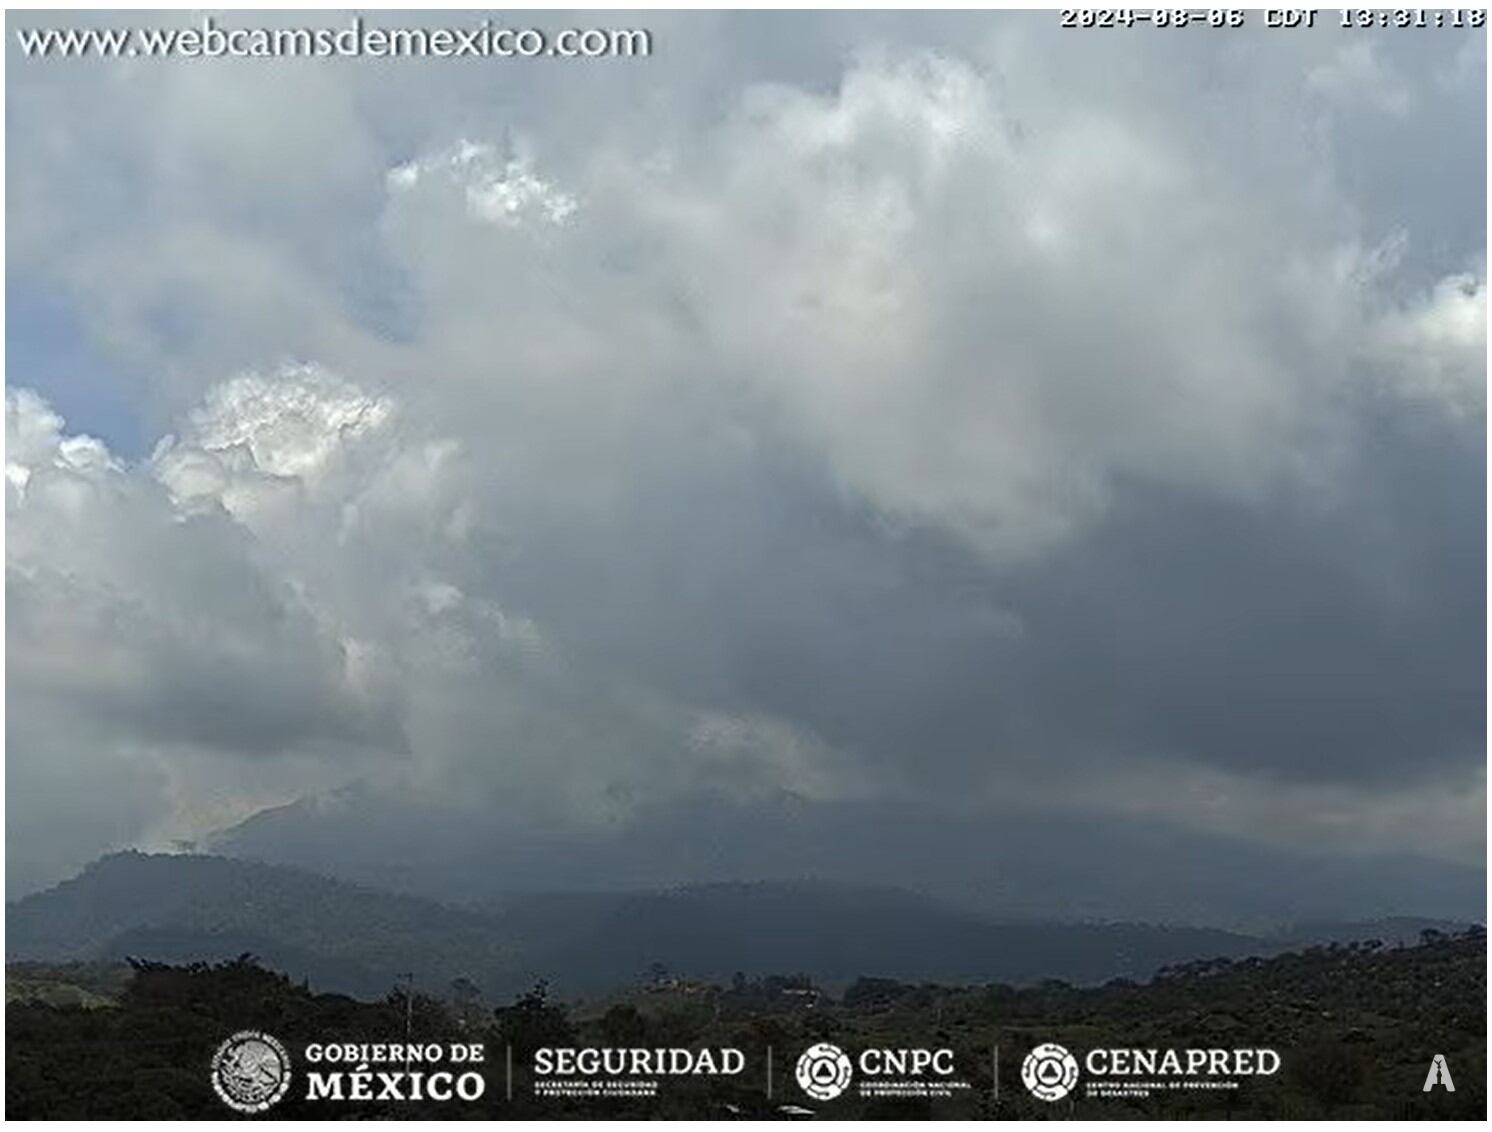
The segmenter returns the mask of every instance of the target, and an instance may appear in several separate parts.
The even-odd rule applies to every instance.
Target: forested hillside
[[[1135,1117],[1478,1118],[1485,1117],[1486,939],[1480,930],[1452,938],[1431,932],[1413,948],[1319,947],[1266,959],[1201,961],[1166,971],[1146,985],[1117,981],[1091,989],[1051,982],[1024,989],[1001,984],[955,987],[862,978],[838,998],[811,991],[801,978],[738,979],[725,986],[668,981],[586,1003],[562,1002],[540,985],[515,1000],[485,1003],[477,987],[444,999],[394,994],[373,1003],[314,992],[245,958],[225,964],[176,967],[139,963],[117,999],[106,1005],[12,1001],[7,1011],[6,1098],[10,1117],[145,1118],[213,1117],[227,1114],[207,1080],[211,1052],[226,1035],[245,1028],[267,1029],[294,1051],[311,1041],[400,1041],[406,1030],[419,1041],[482,1041],[488,1048],[486,1095],[474,1104],[347,1103],[338,1116],[780,1116],[788,1103],[826,1116]],[[780,1067],[817,1040],[853,1049],[873,1045],[932,1045],[952,1047],[972,1087],[951,1101],[841,1099],[821,1105],[806,1100],[783,1073],[771,1098],[755,1070],[729,1081],[683,1080],[654,1100],[554,1100],[532,1096],[530,1066],[534,1049],[553,1045],[737,1046],[757,1068],[771,1046]],[[1182,1093],[1137,1100],[1071,1098],[1050,1105],[1031,1098],[1019,1083],[1019,1061],[1034,1045],[1052,1040],[1077,1050],[1099,1046],[1269,1046],[1281,1053],[1282,1071],[1232,1094]],[[1431,1058],[1442,1053],[1455,1075],[1456,1091],[1421,1091]],[[275,1114],[325,1117],[327,1109],[293,1088]],[[508,1098],[504,1052],[513,1049],[513,1099]],[[43,972],[32,966],[19,973],[34,984]],[[998,1091],[990,1051],[1000,1047]]]

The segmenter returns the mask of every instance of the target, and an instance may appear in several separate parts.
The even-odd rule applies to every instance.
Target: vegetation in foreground
[[[650,971],[646,984],[608,1000],[567,1004],[555,1001],[542,984],[512,1003],[493,1008],[470,981],[455,981],[446,1000],[394,991],[377,1003],[313,992],[245,957],[229,963],[176,966],[138,962],[125,980],[106,967],[15,965],[8,969],[6,1115],[15,1118],[181,1118],[230,1116],[210,1087],[207,1065],[220,1040],[240,1028],[264,1029],[295,1051],[310,1041],[402,1041],[407,1027],[417,1040],[487,1043],[487,1093],[476,1103],[350,1102],[333,1112],[295,1087],[272,1114],[285,1117],[448,1118],[788,1116],[784,1104],[847,1118],[963,1116],[992,1119],[1085,1117],[1485,1118],[1486,943],[1479,929],[1455,937],[1429,932],[1417,947],[1321,947],[1266,959],[1204,961],[1168,969],[1145,985],[1119,980],[1091,989],[1050,982],[1032,988],[919,986],[864,977],[835,1000],[791,976],[709,985]],[[1019,1063],[1030,1047],[1051,1040],[1069,1047],[1273,1047],[1284,1059],[1280,1073],[1228,1093],[1165,1094],[1142,1100],[1085,1099],[1079,1091],[1054,1105],[1036,1101],[1019,1084]],[[529,1066],[536,1048],[561,1045],[736,1046],[746,1051],[748,1070],[737,1080],[671,1080],[657,1099],[623,1101],[534,1097]],[[850,1051],[875,1046],[950,1046],[972,1088],[950,1100],[865,1100],[850,1093],[828,1104],[813,1103],[791,1084],[791,1062],[804,1047],[828,1040]],[[1457,1091],[1421,1091],[1432,1057],[1445,1054]],[[770,1100],[759,1071],[772,1048],[778,1083]],[[507,1099],[503,1049],[513,1047],[513,1096]],[[996,1091],[990,1049],[1000,1046],[1000,1082]]]

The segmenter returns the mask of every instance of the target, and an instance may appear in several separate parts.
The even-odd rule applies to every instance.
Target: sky
[[[1382,877],[1405,860],[1480,874],[1485,858],[1486,45],[1483,31],[1061,31],[1054,13],[675,13],[534,16],[543,26],[646,26],[653,56],[599,61],[67,61],[7,57],[6,872],[11,896],[64,879],[103,851],[201,840],[269,808],[356,795],[408,807],[435,844],[459,814],[491,831],[542,831],[549,851],[524,859],[534,884],[577,882],[564,846],[678,827],[686,857],[711,825],[760,843],[789,801],[822,848],[872,836],[894,847],[918,830],[1032,829],[1098,869],[1116,827],[1147,830],[1124,863],[1134,876],[1202,843],[1241,862],[1301,860],[1304,875]],[[992,864],[951,844],[925,867],[976,882]],[[470,16],[379,13],[378,23],[465,25]],[[592,880],[647,884],[678,879],[662,866],[611,876]],[[1412,879],[1384,898],[1415,912]]]

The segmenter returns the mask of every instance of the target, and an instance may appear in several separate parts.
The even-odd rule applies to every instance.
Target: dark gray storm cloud
[[[656,57],[591,65],[277,64],[137,61],[11,65],[10,289],[61,304],[129,396],[90,421],[54,365],[12,375],[6,410],[10,883],[43,884],[106,848],[204,835],[286,802],[299,825],[274,835],[312,862],[358,857],[346,838],[408,805],[429,874],[506,851],[544,884],[674,882],[684,851],[726,875],[851,872],[1046,915],[1037,890],[1064,893],[1070,911],[1214,917],[1265,914],[1251,877],[1296,867],[1291,909],[1328,893],[1366,908],[1371,876],[1392,877],[1406,901],[1437,866],[1452,870],[1433,910],[1459,908],[1485,852],[1485,42],[1480,32],[1403,40],[1364,33],[1070,36],[1040,16],[664,15],[655,18]],[[1080,861],[1104,857],[1141,876],[1170,855],[1210,862],[1164,901],[1098,900],[1069,884]],[[1039,842],[1056,880],[999,888],[984,866]],[[74,806],[67,782],[94,782],[120,805]],[[86,434],[151,436],[142,452],[117,451]]]

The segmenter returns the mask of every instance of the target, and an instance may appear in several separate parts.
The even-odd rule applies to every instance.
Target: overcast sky
[[[650,27],[653,57],[599,62],[68,62],[7,59],[7,857],[10,894],[58,880],[106,849],[199,837],[272,806],[353,784],[558,831],[624,826],[669,799],[909,804],[970,820],[1039,817],[1074,844],[1111,819],[1349,862],[1408,856],[1479,868],[1485,855],[1485,37],[1480,31],[1059,31],[1055,14],[534,16],[532,23]]]

